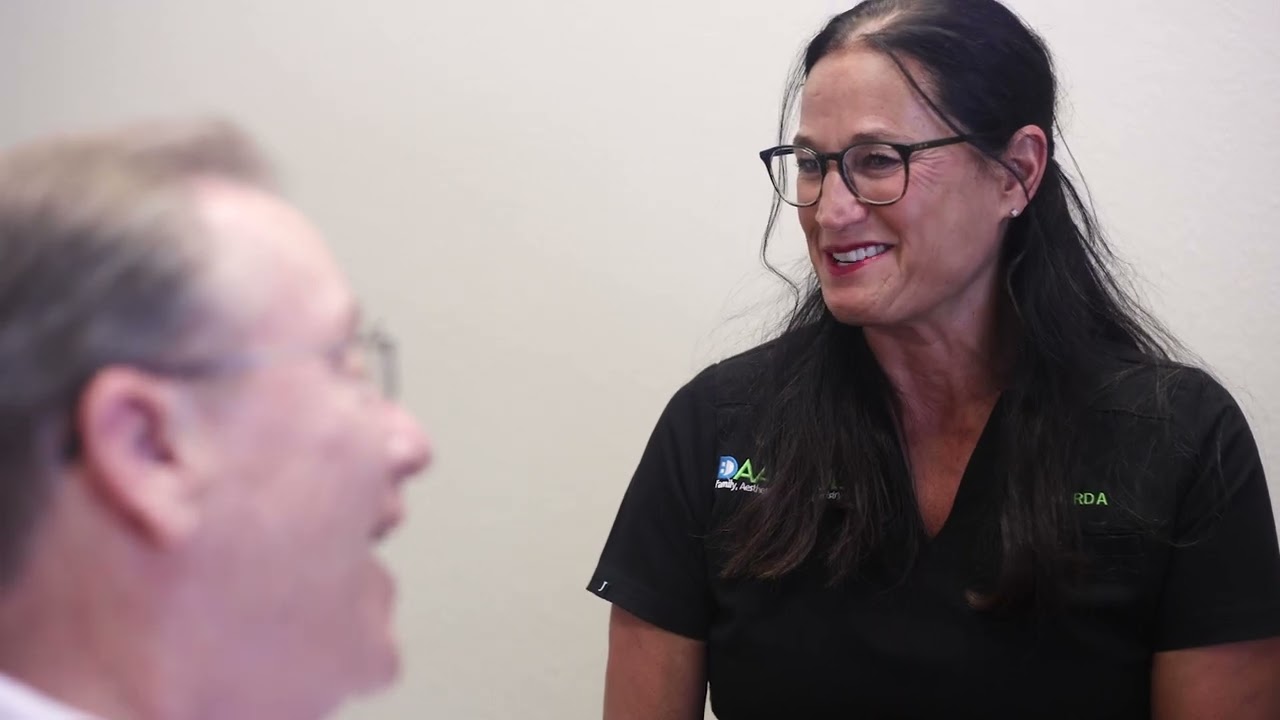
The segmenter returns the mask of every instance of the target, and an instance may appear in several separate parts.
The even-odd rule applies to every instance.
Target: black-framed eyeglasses
[[[838,152],[822,153],[801,145],[782,145],[763,150],[759,154],[767,169],[775,191],[782,200],[795,207],[808,207],[818,203],[829,164],[835,162],[842,180],[851,193],[865,204],[883,206],[898,202],[905,194],[908,186],[910,157],[916,152],[971,141],[973,135],[960,135],[910,144],[879,142],[858,142]]]

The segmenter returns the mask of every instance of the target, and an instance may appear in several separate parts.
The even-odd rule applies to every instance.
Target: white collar
[[[5,674],[0,671],[0,720],[96,720],[93,717],[68,706]]]

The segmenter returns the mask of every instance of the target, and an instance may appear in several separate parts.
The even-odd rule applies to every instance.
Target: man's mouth
[[[397,500],[391,508],[384,514],[382,518],[372,531],[371,536],[373,543],[378,544],[388,536],[403,520],[404,512],[402,501]]]

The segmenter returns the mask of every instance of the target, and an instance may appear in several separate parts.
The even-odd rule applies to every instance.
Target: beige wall
[[[387,550],[401,578],[401,626],[409,657],[404,681],[395,692],[345,711],[344,720],[407,718],[561,720],[599,715],[607,607],[582,590],[651,424],[670,393],[705,363],[757,340],[779,286],[757,267],[756,248],[771,192],[755,152],[770,143],[785,70],[804,40],[837,4],[827,0],[455,2],[301,0],[192,2],[132,0],[1,0],[0,143],[55,128],[157,113],[216,110],[238,117],[263,138],[283,166],[294,197],[325,229],[370,306],[396,330],[402,342],[409,404],[435,431],[440,461],[411,492],[411,521]],[[1014,6],[1044,32],[1057,54],[1069,95],[1066,132],[1118,248],[1137,267],[1154,308],[1230,385],[1251,417],[1280,500],[1280,189],[1280,3],[1270,0],[1212,3],[1187,0],[1016,0]],[[783,235],[781,258],[800,256],[792,222]]]

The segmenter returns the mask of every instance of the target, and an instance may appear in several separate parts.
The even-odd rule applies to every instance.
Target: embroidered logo
[[[735,457],[726,455],[719,458],[716,488],[731,491],[760,492],[764,490],[763,486],[767,481],[763,466],[758,471],[754,468],[750,459],[745,459],[740,463]]]
[[[1074,493],[1073,500],[1073,505],[1105,505],[1110,506],[1106,494],[1102,492],[1095,493],[1091,492]]]
[[[731,456],[721,456],[719,463],[718,480],[730,480],[737,473],[739,465],[736,459]]]

